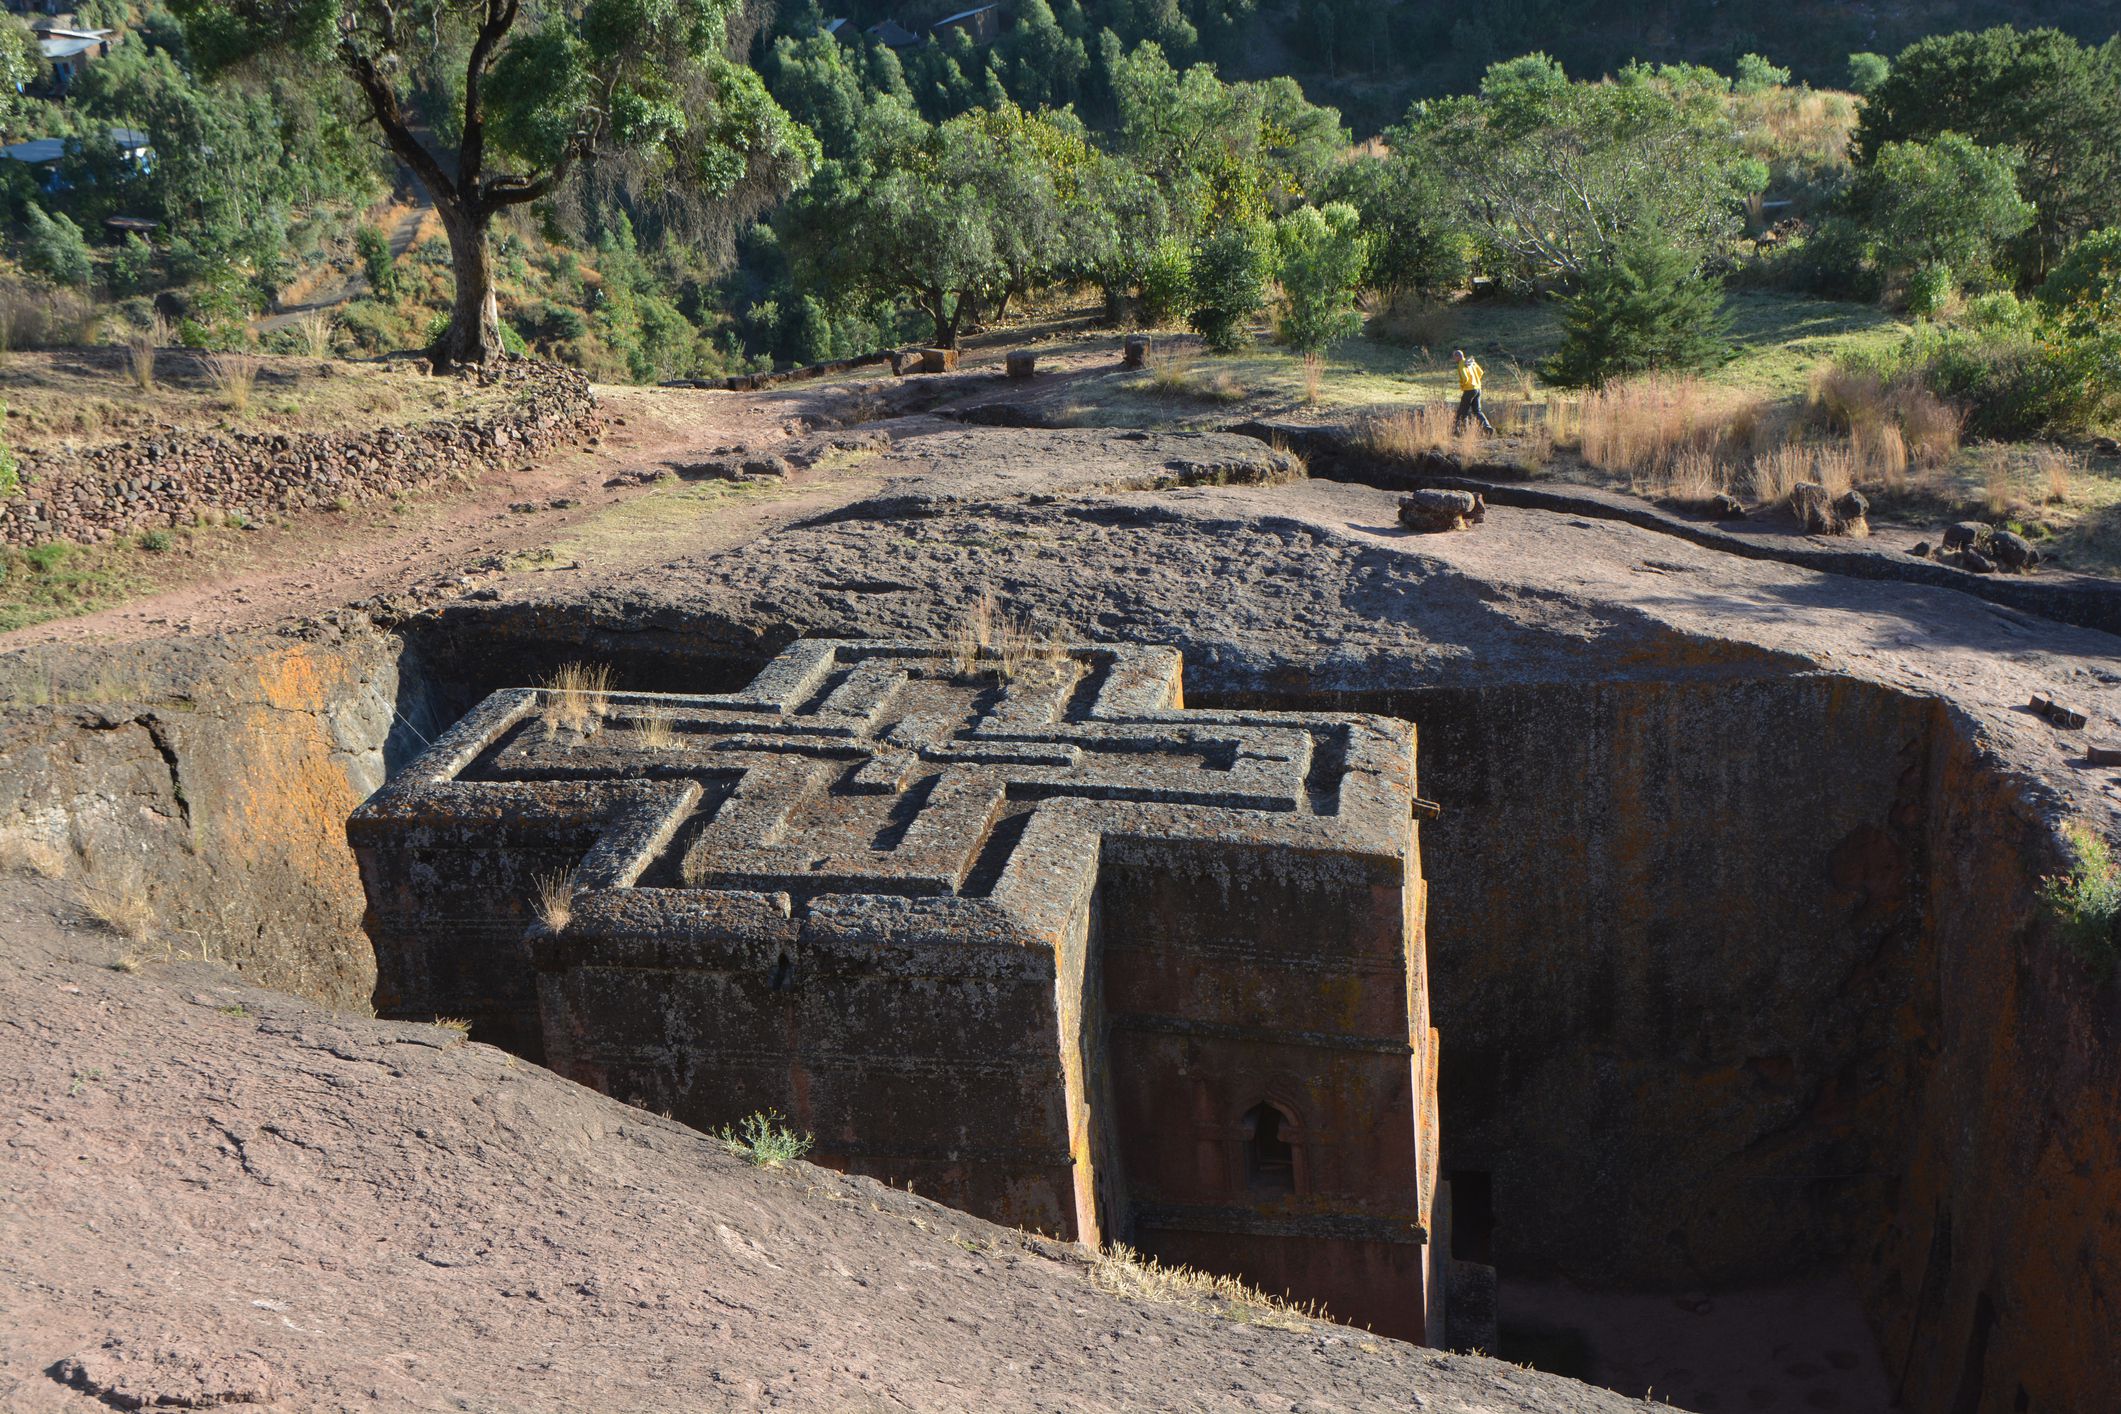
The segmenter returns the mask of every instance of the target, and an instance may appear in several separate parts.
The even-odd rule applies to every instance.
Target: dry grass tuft
[[[1698,378],[1659,376],[1616,382],[1587,396],[1575,413],[1577,448],[1587,463],[1637,479],[1666,473],[1681,455],[1691,451],[1723,456],[1730,452],[1734,428],[1750,443],[1766,420],[1759,399],[1710,385]]]
[[[1302,360],[1302,374],[1305,403],[1314,407],[1319,401],[1323,378],[1323,358],[1318,352],[1306,352]]]
[[[2081,461],[2075,454],[2051,444],[2038,444],[2032,449],[2031,459],[2033,474],[2043,487],[2043,504],[2068,505],[2077,498],[2075,478],[2084,469]]]
[[[258,356],[243,351],[229,351],[207,355],[204,361],[208,377],[224,407],[235,413],[247,411],[262,363]]]
[[[149,324],[130,328],[125,343],[128,369],[136,385],[143,391],[152,391],[155,386],[155,370],[159,349],[169,343],[172,333],[164,316],[157,313]]]
[[[534,917],[553,934],[563,933],[571,921],[575,878],[573,869],[540,874],[535,879],[535,893],[532,902]]]
[[[156,911],[142,882],[134,875],[97,873],[81,879],[76,885],[75,899],[84,914],[94,923],[114,935],[134,941],[142,940],[154,931],[158,920]]]
[[[1117,1244],[1100,1252],[1091,1267],[1091,1283],[1100,1291],[1141,1301],[1218,1315],[1242,1324],[1253,1324],[1300,1331],[1332,1318],[1320,1303],[1296,1303],[1266,1294],[1235,1277],[1216,1275],[1183,1266],[1169,1266],[1126,1246]]]
[[[1991,518],[1999,518],[2009,514],[2014,505],[2015,495],[2009,464],[1999,457],[1989,463],[1984,480],[1983,495],[1983,507]]]
[[[550,731],[573,731],[586,736],[601,728],[612,683],[612,670],[608,665],[571,662],[559,667],[542,686],[544,697],[541,714]]]
[[[333,335],[334,323],[330,311],[323,309],[315,309],[305,313],[294,323],[305,350],[312,359],[325,360],[333,357],[335,351]]]
[[[1963,437],[1964,413],[1916,382],[1884,379],[1870,370],[1836,364],[1814,370],[1808,406],[1812,420],[1824,430],[1848,436],[1858,444],[1859,452],[1883,449],[1888,430],[1901,441],[1903,464],[1931,468],[1946,465],[1958,451]]]
[[[636,727],[639,745],[646,750],[663,751],[671,749],[676,743],[676,733],[671,715],[667,709],[657,707],[647,709],[637,720]]]
[[[48,880],[60,878],[66,873],[67,853],[61,846],[11,833],[0,837],[0,868],[12,873],[25,874]]]
[[[987,673],[1009,682],[1036,664],[1065,662],[1068,657],[1067,644],[1060,635],[1038,632],[1028,615],[1013,615],[1003,609],[992,588],[984,588],[949,638],[950,656],[960,677]]]
[[[1198,355],[1189,350],[1170,351],[1152,342],[1147,353],[1147,390],[1165,398],[1187,398],[1230,403],[1241,401],[1248,392],[1227,370],[1219,369],[1203,372]]]
[[[1649,484],[1653,495],[1687,505],[1703,505],[1730,491],[1731,478],[1729,468],[1710,451],[1699,448],[1690,448],[1680,453],[1663,472]]]
[[[1811,455],[1801,444],[1788,443],[1770,449],[1754,458],[1750,467],[1750,481],[1753,499],[1760,504],[1775,505],[1786,501],[1796,486],[1812,479]]]
[[[1268,444],[1272,450],[1289,459],[1294,465],[1298,479],[1308,478],[1310,474],[1308,458],[1303,452],[1278,433],[1269,435]]]

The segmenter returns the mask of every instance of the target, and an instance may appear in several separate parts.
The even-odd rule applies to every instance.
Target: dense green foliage
[[[1854,142],[1860,162],[1874,163],[1891,143],[1931,142],[1950,132],[1984,146],[2011,151],[2018,157],[2020,191],[2035,207],[2035,219],[2012,255],[2021,279],[2035,281],[2080,237],[2098,227],[2121,223],[2121,98],[2121,41],[2091,48],[2058,31],[1996,28],[1980,32],[1941,35],[1913,44],[1895,59],[1891,73],[1870,92]]]
[[[1721,103],[1722,82],[1702,73],[1631,66],[1610,82],[1574,82],[1546,55],[1533,55],[1490,68],[1476,95],[1419,104],[1388,138],[1393,149],[1428,150],[1441,162],[1459,217],[1479,240],[1496,274],[1522,286],[1550,278],[1571,283],[1610,263],[1621,248],[1651,233],[1703,261],[1729,243],[1742,227],[1742,199],[1763,186],[1767,173],[1740,152]]]
[[[1251,325],[1266,305],[1268,283],[1274,271],[1273,233],[1263,220],[1222,222],[1201,240],[1192,253],[1189,322],[1211,350],[1230,351],[1251,343]]]
[[[1685,370],[1709,367],[1729,356],[1729,317],[1724,313],[1722,283],[1701,273],[1696,262],[1676,247],[1644,239],[1619,250],[1591,270],[1565,308],[1562,345],[1542,374],[1560,385],[1601,387],[1614,378],[1654,370]]]
[[[1953,287],[1991,283],[2001,251],[2035,221],[2034,207],[2018,194],[2016,175],[2019,160],[2013,153],[1980,147],[1956,133],[1946,132],[1927,142],[1885,142],[1851,188],[1846,208],[1862,233],[1868,258],[1888,279],[1900,282],[1926,280],[1931,293],[1916,312],[1933,313],[1942,300],[1934,296],[1939,282],[1947,296]]]
[[[1360,229],[1360,217],[1354,206],[1333,202],[1322,209],[1305,205],[1282,219],[1274,226],[1276,268],[1285,306],[1278,330],[1284,343],[1301,353],[1314,354],[1361,331],[1361,319],[1354,302],[1369,263],[1368,243]]]

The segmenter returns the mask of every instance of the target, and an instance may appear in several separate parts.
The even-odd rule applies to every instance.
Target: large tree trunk
[[[437,369],[486,363],[504,355],[492,269],[489,235],[493,211],[466,211],[460,204],[437,199],[437,209],[442,218],[451,252],[455,291],[450,322],[428,353]]]

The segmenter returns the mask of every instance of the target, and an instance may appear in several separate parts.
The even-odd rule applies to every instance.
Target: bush
[[[1251,340],[1250,325],[1266,305],[1266,286],[1272,275],[1272,234],[1264,222],[1226,224],[1205,239],[1193,251],[1191,290],[1193,307],[1188,321],[1212,350],[1226,352],[1247,346]]]
[[[2121,330],[2107,328],[2077,334],[2049,317],[2024,325],[1930,327],[1911,336],[1892,360],[1896,371],[1917,379],[1937,395],[1966,408],[1969,433],[1998,440],[2074,437],[2097,429],[2121,413]]]
[[[375,295],[381,298],[393,298],[398,291],[397,273],[387,234],[377,227],[363,224],[356,232],[355,243],[367,281]]]
[[[31,204],[26,213],[26,233],[22,259],[25,266],[60,285],[81,287],[89,284],[93,271],[89,249],[80,229],[64,214],[54,216]]]
[[[136,293],[145,289],[152,279],[154,257],[152,248],[138,233],[130,233],[112,257],[108,277],[113,292],[120,294]]]
[[[1934,318],[1944,313],[1951,304],[1957,288],[1951,269],[1943,264],[1934,263],[1921,266],[1907,278],[1906,303],[1909,312],[1920,318]]]
[[[1357,209],[1345,203],[1332,203],[1321,210],[1307,205],[1292,212],[1275,225],[1277,259],[1286,306],[1280,330],[1284,342],[1305,355],[1313,354],[1360,331],[1362,321],[1353,301],[1369,260],[1368,243],[1360,229]]]
[[[1616,260],[1595,269],[1565,307],[1561,347],[1540,372],[1550,381],[1564,386],[1602,387],[1613,378],[1653,370],[1692,370],[1727,361],[1731,351],[1721,282],[1698,271],[1688,255],[1672,247],[1646,243],[1623,251]]]
[[[1850,88],[1859,95],[1869,95],[1890,77],[1891,63],[1884,55],[1868,51],[1853,53],[1848,57],[1848,76]]]
[[[725,1126],[714,1136],[727,1151],[758,1167],[776,1168],[804,1157],[812,1149],[813,1139],[788,1127],[776,1111],[754,1112],[734,1127]]]
[[[2111,973],[2121,955],[2121,873],[2105,841],[2087,826],[2075,823],[2064,830],[2076,857],[2068,874],[2043,878],[2040,893],[2061,942],[2101,978]]]
[[[1184,317],[1192,294],[1192,256],[1187,244],[1174,239],[1165,239],[1152,248],[1145,263],[1141,281],[1142,313],[1144,322],[1151,327],[1164,327]]]
[[[1746,53],[1738,59],[1734,72],[1733,91],[1740,94],[1760,93],[1768,89],[1787,85],[1791,78],[1791,70],[1776,66],[1758,53]]]
[[[2040,303],[2080,328],[2121,321],[2121,227],[2109,227],[2086,236],[2069,250],[2037,292]]]

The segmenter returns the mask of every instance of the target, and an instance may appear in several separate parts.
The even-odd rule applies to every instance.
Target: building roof
[[[922,38],[891,19],[886,19],[868,28],[866,33],[888,47],[897,48],[922,43]]]
[[[931,29],[939,30],[981,14],[998,9],[998,3],[990,3],[961,11],[943,18],[932,25]]]
[[[849,28],[851,22],[844,18],[831,18],[823,21],[820,32],[837,38],[843,37],[842,32]]]
[[[39,40],[40,53],[47,60],[57,60],[74,57],[99,48],[106,41],[100,36],[47,37]]]
[[[60,137],[46,137],[19,142],[0,147],[0,159],[14,160],[32,165],[43,165],[55,162],[64,156],[67,139]],[[112,142],[122,153],[134,154],[146,151],[150,146],[149,136],[142,131],[126,128],[114,127],[109,130]]]

